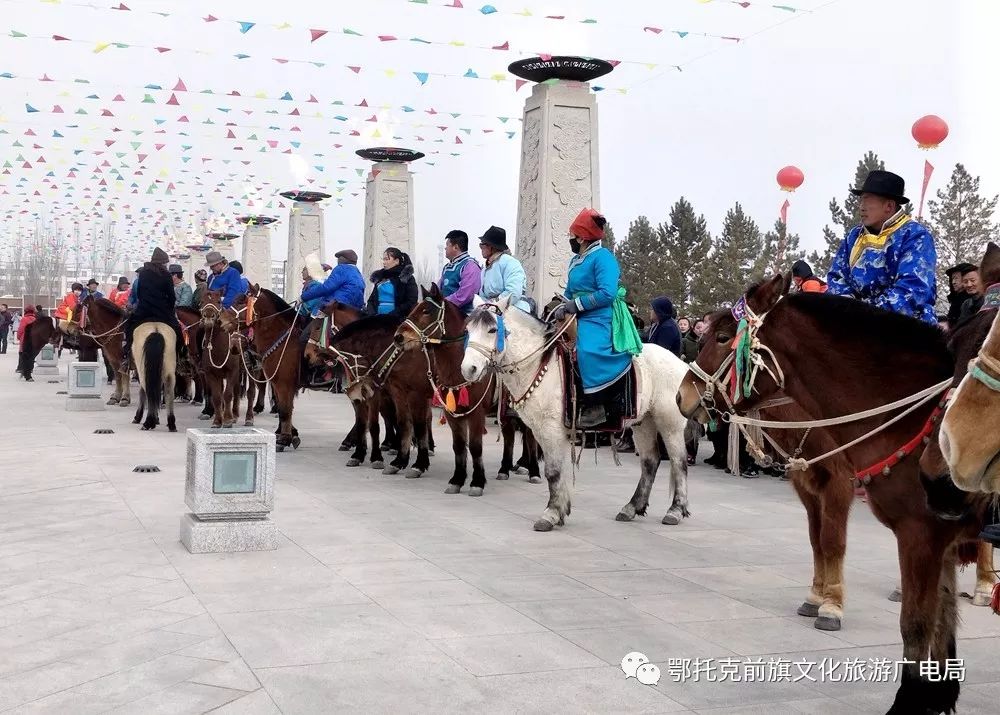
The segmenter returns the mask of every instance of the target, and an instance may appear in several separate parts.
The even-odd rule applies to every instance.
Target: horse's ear
[[[443,298],[439,287],[436,282],[432,282],[431,287],[431,297],[438,299]]]
[[[473,297],[473,309],[477,309],[483,306],[485,302],[477,293]]]
[[[991,241],[987,244],[987,249],[981,262],[980,271],[983,283],[987,286],[1000,282],[1000,247],[995,242]]]
[[[760,284],[752,294],[748,301],[754,311],[759,314],[764,313],[772,309],[782,297],[788,293],[791,279],[783,274],[776,274],[770,279]]]
[[[510,294],[506,294],[499,297],[495,302],[495,304],[501,313],[505,313],[509,308],[511,304],[511,300],[512,296]]]

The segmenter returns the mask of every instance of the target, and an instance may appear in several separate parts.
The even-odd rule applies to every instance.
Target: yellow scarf
[[[878,234],[873,234],[868,231],[867,227],[863,227],[852,249],[849,263],[852,267],[856,265],[862,253],[868,249],[883,250],[890,236],[910,220],[910,216],[901,212],[897,217],[890,219]]]

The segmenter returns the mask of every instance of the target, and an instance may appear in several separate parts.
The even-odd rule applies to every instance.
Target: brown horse
[[[394,344],[394,335],[401,321],[393,315],[376,315],[353,322],[342,329],[325,345],[322,341],[322,320],[315,320],[310,327],[310,339],[304,352],[311,366],[320,366],[340,362],[350,383],[346,392],[354,403],[369,403],[365,421],[374,441],[378,439],[378,412],[373,406],[392,401],[399,426],[399,446],[396,456],[383,470],[383,474],[396,474],[408,467],[414,437],[417,444],[417,457],[404,476],[418,479],[429,467],[430,422],[432,418],[430,405],[431,391],[425,380],[426,365],[421,357],[407,352]],[[373,467],[375,462],[376,447],[373,443]],[[358,442],[365,440],[363,431]]]
[[[677,400],[685,415],[707,419],[717,391],[731,391],[729,365],[743,344],[750,349],[737,356],[747,372],[735,374],[736,412],[743,413],[782,390],[813,420],[832,420],[821,425],[843,451],[859,481],[866,483],[872,513],[897,537],[903,587],[900,623],[905,659],[901,684],[889,713],[952,712],[958,699],[959,683],[955,680],[932,682],[921,676],[919,662],[932,658],[944,671],[947,660],[956,658],[955,632],[957,623],[956,572],[959,548],[975,542],[983,522],[984,509],[953,521],[943,521],[930,511],[920,483],[918,461],[908,456],[920,451],[940,411],[939,402],[954,370],[952,357],[938,328],[846,298],[820,294],[788,294],[789,279],[779,276],[750,288],[738,306],[745,306],[746,323],[739,326],[732,312],[716,314],[703,342],[695,370],[683,379]],[[907,400],[908,409],[889,419],[883,407]],[[881,406],[884,412],[859,420],[854,415]],[[929,396],[915,401],[913,393]]]
[[[187,347],[187,367],[192,376],[195,390],[191,405],[204,405],[199,419],[207,420],[214,416],[214,412],[211,398],[206,395],[205,378],[202,366],[202,358],[201,345],[203,338],[202,316],[199,310],[191,307],[181,306],[175,308],[175,313],[182,329],[183,338]]]
[[[425,380],[441,405],[452,433],[455,458],[455,470],[444,493],[458,494],[466,483],[468,454],[472,457],[473,469],[468,495],[482,496],[485,485],[485,472],[482,459],[482,439],[485,432],[486,417],[495,389],[495,380],[490,379],[484,382],[469,382],[461,375],[461,365],[464,354],[465,320],[455,305],[445,300],[436,283],[429,290],[423,289],[424,298],[413,309],[395,334],[394,341],[410,354],[422,355],[425,362],[426,372]]]
[[[38,355],[46,344],[52,344],[55,349],[60,334],[54,318],[47,316],[39,316],[34,322],[25,329],[23,343],[20,347],[19,358],[22,378],[29,382],[33,380],[32,374],[34,367],[34,362]]]
[[[379,391],[369,397],[351,401],[355,414],[355,424],[339,446],[339,451],[352,451],[346,467],[357,467],[364,463],[367,452],[366,431],[374,439],[370,466],[375,469],[385,469],[382,451],[389,451],[386,447],[398,452],[398,433],[394,404]],[[355,380],[350,365],[339,362],[336,355],[325,348],[342,329],[364,317],[361,311],[337,301],[332,301],[321,308],[322,318],[315,319],[309,328],[310,339],[306,349],[306,356],[312,366],[324,362],[329,369],[343,372],[349,381]],[[385,423],[386,439],[378,445],[378,419],[380,414]]]
[[[88,295],[81,303],[79,309],[74,312],[68,324],[68,331],[96,342],[101,348],[107,361],[111,364],[115,380],[115,390],[106,404],[127,407],[131,404],[130,375],[122,370],[124,313],[121,308],[108,299],[95,297]]]
[[[232,428],[235,424],[241,398],[242,348],[238,337],[222,329],[219,323],[222,293],[217,291],[207,291],[201,310],[201,370],[205,380],[206,391],[210,394],[213,408],[213,428]],[[248,406],[246,426],[253,426],[252,399],[248,399]]]
[[[254,284],[247,295],[238,296],[231,307],[222,310],[218,320],[224,331],[232,335],[247,327],[252,328],[249,343],[261,360],[263,380],[270,383],[278,413],[278,426],[276,430],[276,448],[279,452],[290,446],[297,449],[301,443],[298,431],[292,424],[295,394],[300,384],[300,367],[302,352],[299,336],[306,323],[306,319],[297,314],[295,309],[274,293]]]

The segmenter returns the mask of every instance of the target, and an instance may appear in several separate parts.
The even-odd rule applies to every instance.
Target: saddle
[[[564,426],[569,429],[578,423],[581,412],[587,404],[600,404],[604,406],[607,418],[604,424],[588,427],[586,431],[613,433],[619,433],[624,430],[626,421],[637,419],[638,383],[634,360],[630,365],[628,370],[616,381],[596,394],[585,395],[575,349],[569,349],[565,346],[559,346],[558,357],[566,388],[563,393],[563,410]]]

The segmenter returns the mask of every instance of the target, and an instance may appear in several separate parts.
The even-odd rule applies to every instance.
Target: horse
[[[421,352],[426,362],[426,377],[433,394],[444,410],[446,420],[452,432],[455,463],[454,473],[445,490],[445,494],[458,494],[465,485],[468,472],[468,456],[471,455],[473,464],[472,476],[468,492],[469,496],[482,496],[486,484],[482,453],[487,411],[491,404],[495,386],[495,379],[473,383],[462,379],[461,364],[464,353],[462,343],[465,338],[464,319],[457,307],[445,299],[437,285],[433,283],[430,290],[423,289],[423,299],[413,308],[394,335],[394,343],[410,353]]]
[[[46,344],[52,344],[54,348],[58,339],[59,332],[55,319],[49,316],[38,316],[35,321],[25,329],[23,342],[19,356],[22,361],[22,377],[27,381],[33,381],[32,373],[34,368],[34,362],[38,355]]]
[[[933,460],[932,450],[928,450],[922,464],[925,474],[937,477],[941,471],[941,460],[947,463],[947,471],[956,487],[966,492],[1000,494],[1000,310],[1000,246],[990,241],[980,268],[984,283],[989,286],[985,306],[974,318],[958,327],[953,333],[952,344],[965,344],[965,349],[956,353],[956,389],[942,419],[939,439],[940,459]]]
[[[511,309],[509,296],[494,303],[477,307],[467,319],[468,345],[462,364],[462,375],[469,381],[483,380],[488,373],[496,372],[514,397],[512,402],[521,418],[534,434],[545,456],[545,475],[549,485],[549,502],[541,517],[533,524],[536,531],[550,531],[557,525],[563,525],[571,509],[570,489],[562,474],[564,463],[571,450],[570,440],[563,422],[563,390],[574,389],[571,376],[565,386],[560,369],[549,370],[557,345],[557,336],[549,339],[549,326],[519,309]],[[619,521],[630,521],[646,512],[653,483],[660,461],[657,434],[662,436],[669,454],[670,470],[669,508],[661,523],[675,525],[688,516],[687,467],[684,432],[687,421],[678,410],[674,397],[687,367],[678,357],[654,345],[643,345],[643,351],[632,360],[641,385],[636,406],[636,418],[631,424],[641,463],[641,476],[633,496],[615,518]],[[499,332],[500,327],[506,328],[503,341]]]
[[[198,418],[204,420],[210,419],[215,415],[211,397],[207,392],[204,371],[202,367],[202,356],[201,347],[203,336],[202,316],[200,311],[192,307],[178,306],[174,310],[181,327],[187,349],[187,362],[192,374],[195,391],[191,404],[204,406]]]
[[[247,294],[237,296],[232,306],[221,311],[219,322],[224,331],[232,335],[240,332],[242,327],[253,328],[249,342],[261,359],[263,381],[270,383],[278,413],[278,426],[276,430],[276,450],[282,452],[288,445],[297,450],[301,443],[298,431],[292,424],[295,392],[299,386],[302,349],[298,341],[299,334],[305,328],[306,320],[297,314],[295,309],[274,293],[253,283]]]
[[[138,373],[140,382],[140,390],[137,410],[132,423],[139,424],[142,420],[144,408],[148,400],[148,412],[142,426],[142,430],[153,430],[159,422],[159,411],[161,400],[166,401],[168,431],[177,432],[174,411],[174,388],[176,365],[176,335],[173,328],[162,322],[149,322],[138,325],[133,335],[132,359]]]
[[[956,658],[957,591],[956,574],[959,544],[975,544],[983,518],[982,510],[953,521],[942,521],[928,509],[916,459],[906,458],[922,449],[941,411],[943,396],[952,379],[953,359],[938,328],[846,297],[814,293],[788,294],[789,278],[779,275],[750,287],[732,311],[715,314],[690,372],[683,380],[675,398],[683,414],[706,422],[711,414],[723,412],[734,426],[752,425],[754,421],[738,416],[783,392],[825,431],[852,465],[853,483],[867,486],[868,503],[877,519],[894,532],[898,545],[903,588],[900,623],[906,661],[890,715],[919,712],[952,712],[958,699],[959,683],[954,680],[930,681],[922,677],[919,662],[930,656],[944,669],[947,660]],[[788,459],[791,469],[816,464],[833,455],[828,453],[805,459],[802,455]],[[728,400],[722,411],[714,405],[717,394]],[[758,427],[782,427],[781,423],[766,422]],[[891,419],[885,413],[906,409]]]
[[[352,451],[346,467],[356,467],[364,463],[367,452],[366,431],[370,432],[373,440],[378,439],[378,430],[371,429],[378,426],[378,418],[380,414],[385,422],[386,438],[372,451],[371,466],[376,469],[385,469],[382,451],[398,452],[398,429],[394,404],[390,399],[384,399],[379,391],[370,397],[350,401],[355,411],[355,424],[340,445],[339,451]],[[342,329],[364,317],[363,312],[336,300],[322,306],[321,312],[324,317],[315,319],[309,326],[309,339],[305,353],[311,367],[325,364],[327,368],[350,373],[350,366],[338,362],[335,354],[325,349],[329,343]]]
[[[340,362],[350,383],[345,393],[355,404],[367,404],[366,423],[373,439],[372,466],[377,469],[376,453],[381,458],[381,449],[375,445],[378,439],[378,405],[389,400],[395,405],[400,434],[398,451],[394,459],[382,468],[384,474],[396,474],[405,469],[406,478],[419,478],[429,469],[429,442],[431,415],[431,389],[425,378],[426,367],[423,360],[395,345],[394,336],[401,321],[394,315],[375,315],[349,324],[338,332],[327,344],[323,343],[322,320],[313,320],[304,354],[311,366],[329,365],[333,361]],[[408,470],[411,447],[415,437],[417,445],[417,457]],[[363,455],[366,448],[362,431],[355,454]]]
[[[124,313],[120,307],[106,298],[97,298],[89,294],[81,302],[78,310],[74,312],[67,324],[69,332],[88,337],[99,345],[106,359],[111,365],[115,381],[115,390],[106,404],[127,407],[131,402],[129,374],[122,370],[123,355]]]
[[[242,389],[241,378],[243,374],[242,349],[239,338],[219,327],[222,293],[217,291],[208,291],[200,311],[201,317],[201,371],[204,376],[206,389],[211,397],[213,412],[213,429],[234,427],[239,408]],[[248,393],[248,405],[245,426],[253,426],[253,395]]]

